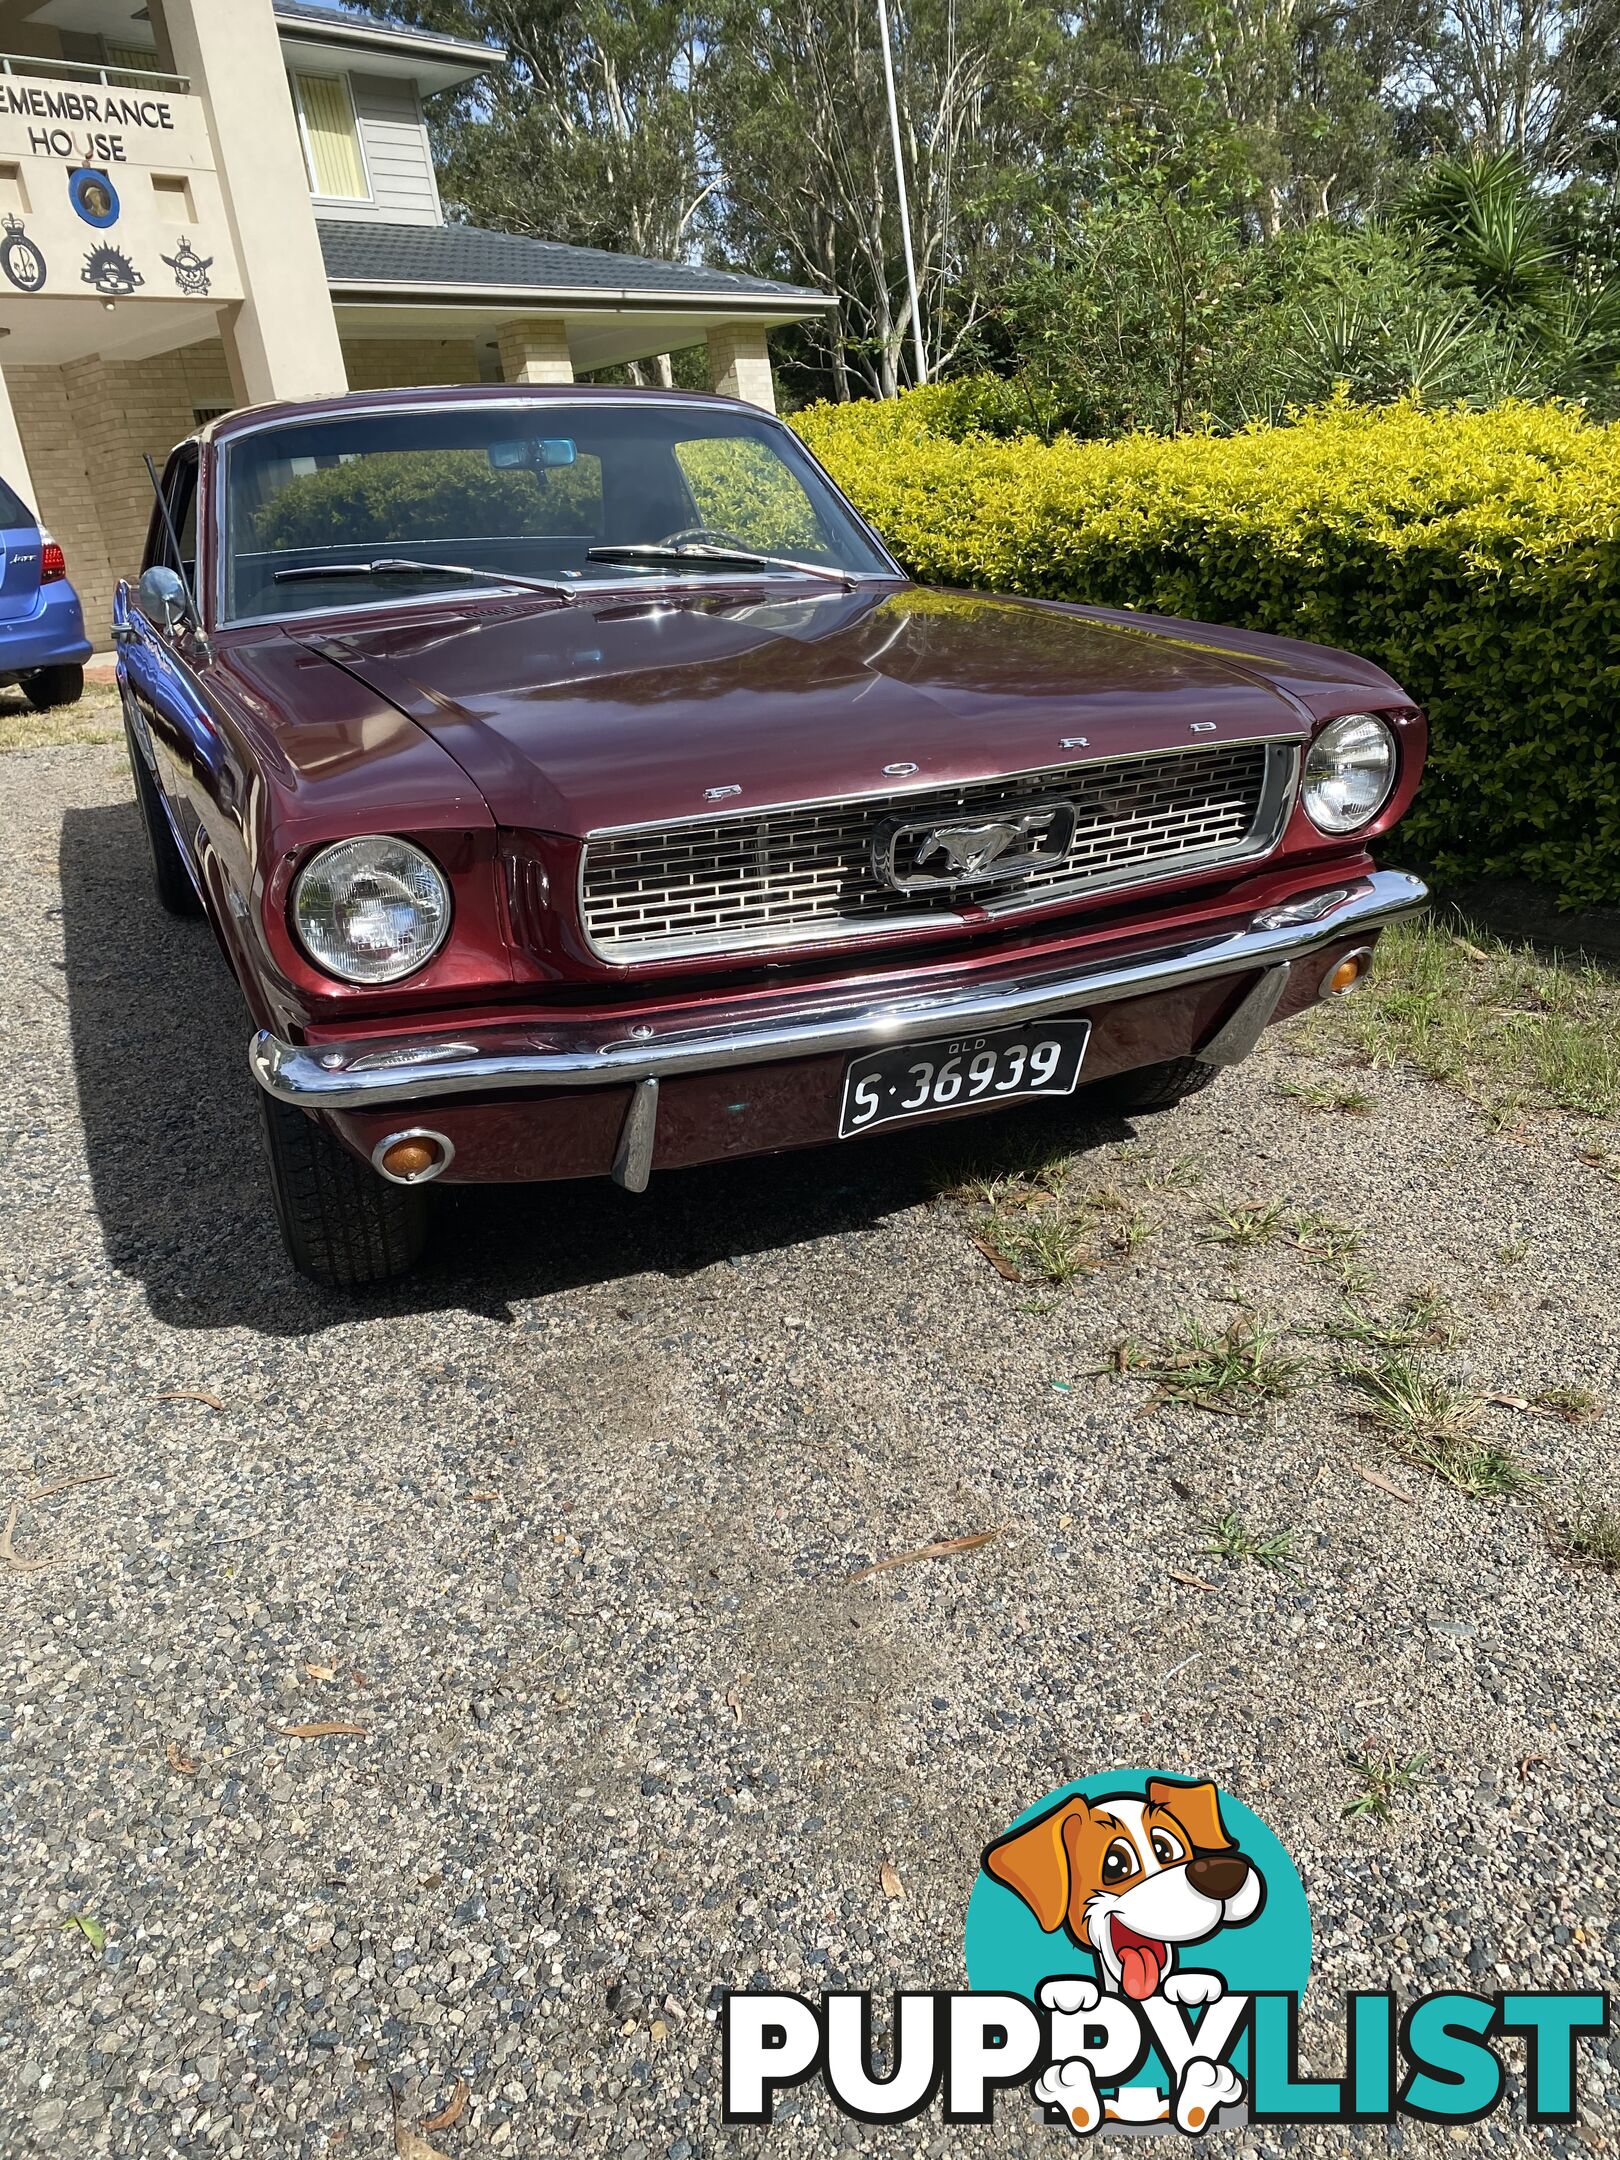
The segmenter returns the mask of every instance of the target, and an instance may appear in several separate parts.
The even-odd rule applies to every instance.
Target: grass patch
[[[1312,1012],[1304,1037],[1312,1047],[1349,1049],[1375,1068],[1405,1067],[1467,1095],[1497,1131],[1513,1130],[1530,1111],[1561,1109],[1601,1118],[1620,1117],[1620,980],[1591,962],[1552,959],[1440,914],[1390,928],[1380,939],[1373,974],[1356,994]]]
[[[1281,1204],[1243,1203],[1231,1207],[1217,1206],[1207,1212],[1204,1228],[1197,1233],[1203,1241],[1238,1249],[1248,1249],[1266,1244],[1281,1236],[1285,1225],[1285,1210]]]
[[[1097,1269],[1099,1261],[1078,1227],[1068,1220],[1050,1215],[1043,1217],[996,1219],[985,1225],[980,1237],[981,1245],[990,1249],[1013,1272],[1008,1279],[1062,1285]]]
[[[1603,1402],[1590,1390],[1577,1385],[1557,1385],[1541,1391],[1532,1399],[1535,1407],[1570,1424],[1595,1423],[1603,1414]]]
[[[1575,1559],[1611,1573],[1620,1573],[1620,1512],[1593,1500],[1582,1487],[1577,1490],[1574,1507],[1564,1534],[1565,1549]]]
[[[123,737],[119,700],[114,685],[88,682],[80,702],[41,713],[30,708],[19,689],[0,692],[0,754],[18,750],[113,743]]]
[[[1364,1089],[1327,1082],[1285,1079],[1278,1083],[1278,1092],[1283,1098],[1295,1101],[1313,1112],[1360,1116],[1370,1115],[1375,1107],[1374,1100]]]
[[[1157,1349],[1128,1341],[1117,1346],[1109,1370],[1141,1373],[1159,1382],[1158,1400],[1184,1402],[1222,1415],[1248,1415],[1270,1400],[1291,1395],[1303,1370],[1303,1361],[1279,1350],[1274,1336],[1243,1314],[1216,1332],[1190,1320]]]
[[[1471,1395],[1405,1358],[1391,1357],[1379,1366],[1348,1369],[1342,1376],[1364,1399],[1366,1417],[1386,1435],[1406,1462],[1430,1471],[1458,1489],[1476,1498],[1510,1497],[1528,1490],[1540,1480],[1511,1449],[1483,1437],[1478,1429],[1486,1407],[1483,1398]]]
[[[1364,1242],[1361,1233],[1351,1226],[1319,1212],[1305,1212],[1291,1218],[1286,1226],[1289,1242],[1308,1257],[1332,1265],[1340,1265],[1359,1252]]]
[[[1407,1292],[1391,1314],[1379,1316],[1351,1300],[1324,1330],[1333,1339],[1389,1354],[1423,1348],[1448,1346],[1458,1338],[1459,1324],[1454,1308],[1444,1294],[1430,1288]]]
[[[1204,1173],[1201,1158],[1185,1155],[1161,1162],[1150,1159],[1140,1165],[1140,1183],[1144,1191],[1151,1194],[1165,1191],[1195,1188],[1203,1182]],[[1123,1150],[1120,1159],[1125,1160]]]
[[[930,1174],[931,1197],[999,1209],[1040,1204],[1062,1192],[1076,1164],[1073,1152],[1048,1136],[1014,1124],[997,1137],[1004,1143],[986,1153],[981,1132],[972,1152],[957,1143],[943,1149]]]
[[[1201,1555],[1221,1559],[1233,1565],[1249,1562],[1267,1569],[1298,1574],[1302,1569],[1292,1554],[1293,1529],[1286,1528],[1265,1537],[1252,1533],[1238,1513],[1230,1511],[1206,1526],[1205,1534],[1209,1542],[1200,1548]]]
[[[1346,1819],[1372,1819],[1384,1824],[1392,1819],[1398,1801],[1415,1796],[1429,1780],[1429,1756],[1416,1754],[1402,1761],[1392,1754],[1376,1755],[1368,1751],[1346,1759],[1355,1789],[1341,1812]]]

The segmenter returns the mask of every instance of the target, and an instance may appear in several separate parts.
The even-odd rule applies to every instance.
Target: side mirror
[[[137,588],[137,597],[143,613],[169,635],[192,619],[192,610],[186,586],[179,574],[168,565],[154,565],[142,573]]]

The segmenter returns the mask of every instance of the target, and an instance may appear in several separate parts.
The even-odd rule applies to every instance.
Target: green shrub
[[[543,473],[493,470],[483,449],[374,453],[290,479],[255,515],[258,545],[276,551],[336,544],[399,544],[492,535],[521,536],[595,533],[599,528],[600,479],[594,459]]]
[[[1376,659],[1430,711],[1433,762],[1402,842],[1448,873],[1518,873],[1552,883],[1568,905],[1620,898],[1620,426],[1596,426],[1571,407],[1515,403],[1480,412],[1324,407],[1287,426],[1226,435],[1055,442],[942,432],[960,416],[945,387],[884,404],[809,407],[793,424],[918,579],[1233,623],[1345,647]]]
[[[748,545],[778,553],[797,554],[825,550],[826,540],[804,491],[775,455],[758,442],[742,439],[711,438],[687,441],[675,453],[703,526],[733,533]]]

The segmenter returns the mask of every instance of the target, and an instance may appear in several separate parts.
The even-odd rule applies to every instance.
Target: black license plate
[[[901,1045],[853,1058],[846,1069],[839,1129],[842,1138],[894,1121],[914,1119],[1033,1096],[1063,1096],[1075,1091],[1092,1026],[1088,1020],[1062,1020],[1041,1024]]]

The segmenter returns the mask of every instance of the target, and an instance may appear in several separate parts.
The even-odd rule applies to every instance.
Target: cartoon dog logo
[[[1259,1870],[1224,1829],[1215,1784],[1150,1777],[1145,1792],[1070,1797],[988,1846],[981,1861],[986,1873],[1018,1895],[1046,1933],[1061,1931],[1096,1960],[1098,1979],[1056,1978],[1043,1982],[1038,1998],[1053,2016],[1053,2062],[1035,2083],[1036,2097],[1062,2111],[1075,2131],[1088,2135],[1105,2121],[1173,2121],[1178,2129],[1199,2135],[1219,2109],[1243,2098],[1244,2084],[1233,2069],[1199,2047],[1211,2009],[1226,1992],[1217,1973],[1180,1969],[1181,1951],[1255,1919],[1264,1906],[1265,1884]],[[1156,1997],[1179,2008],[1203,2006],[1190,2053],[1176,2074],[1170,2096],[1144,2086],[1124,2088],[1106,2106],[1099,2098],[1092,2056],[1059,2053],[1066,2020],[1075,2036],[1108,1996],[1150,2006]]]

